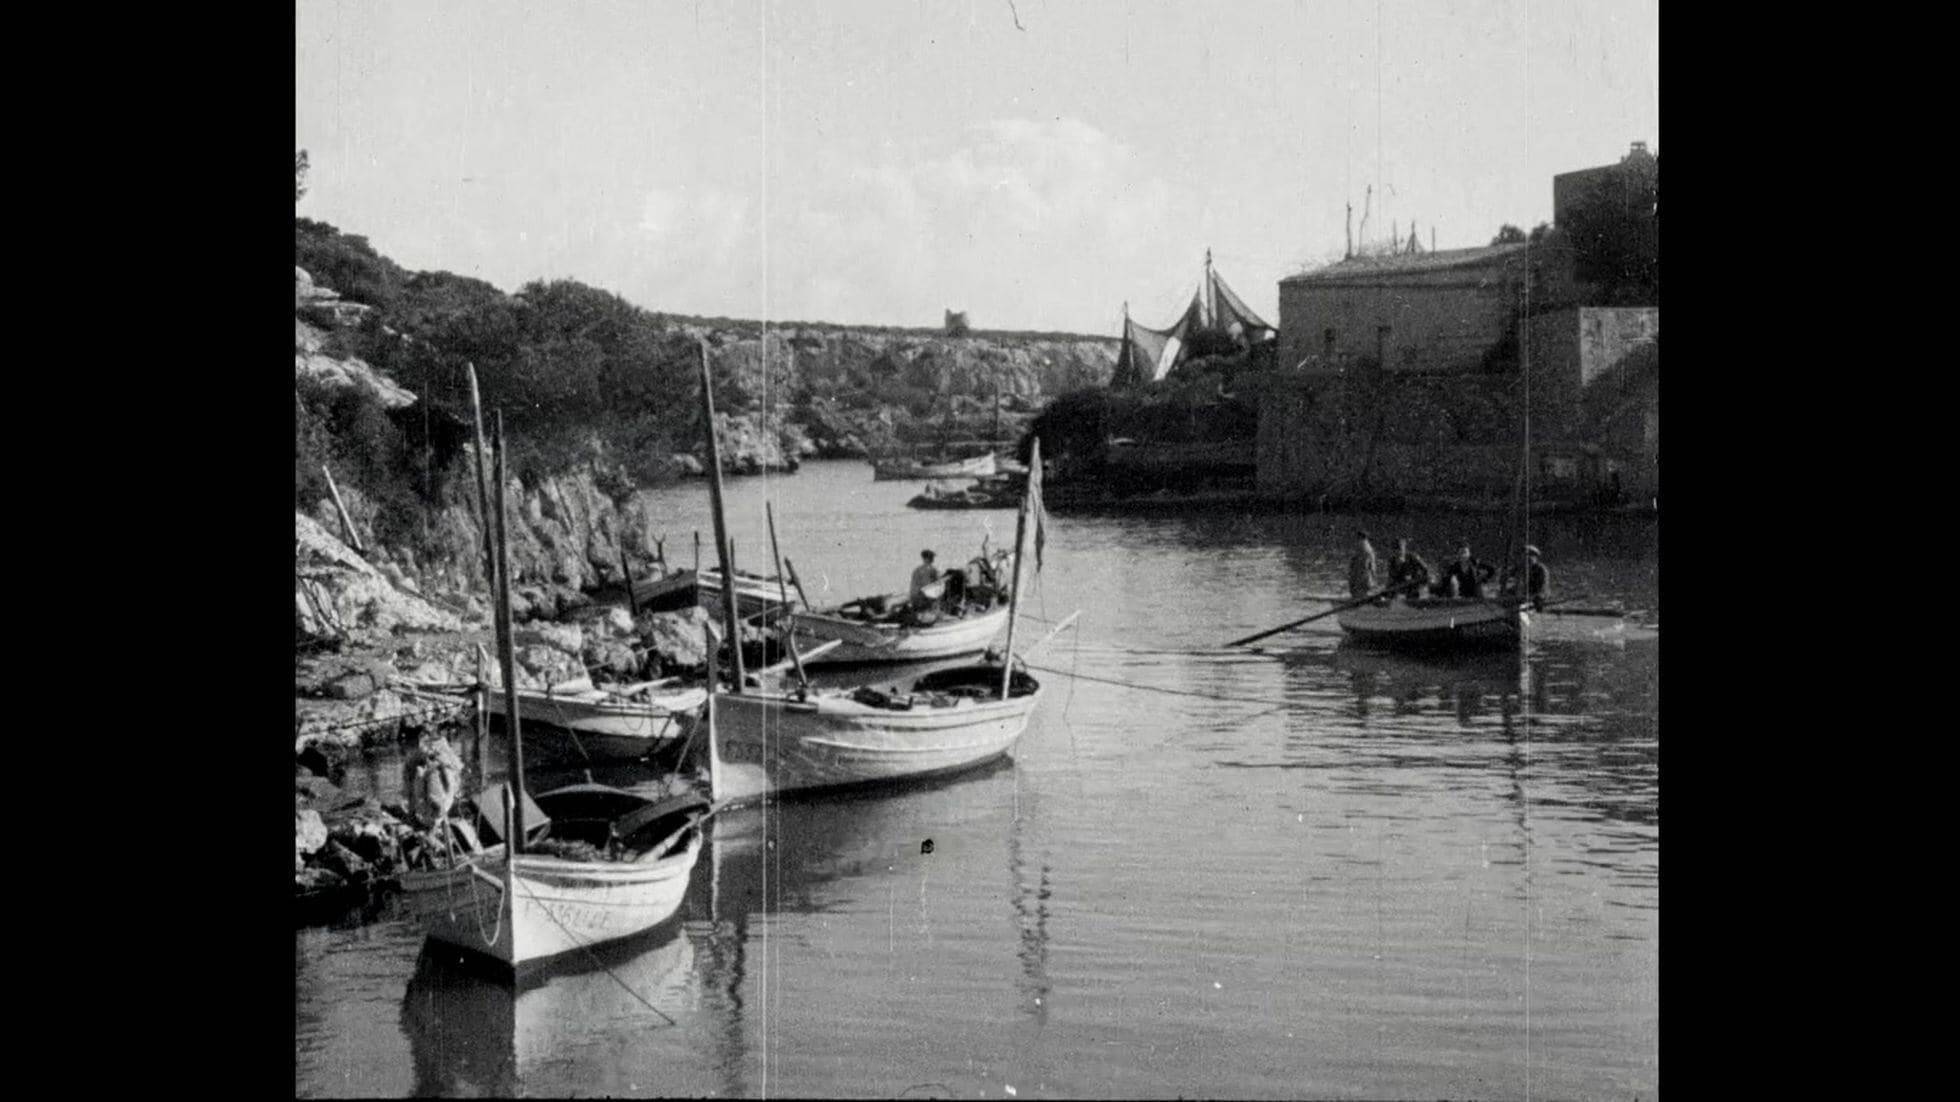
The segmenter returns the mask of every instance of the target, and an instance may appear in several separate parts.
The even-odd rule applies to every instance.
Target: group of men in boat
[[[1508,568],[1501,579],[1497,568],[1476,558],[1467,540],[1460,544],[1456,558],[1439,573],[1433,573],[1429,565],[1411,550],[1408,537],[1397,539],[1395,552],[1387,561],[1386,599],[1393,596],[1416,597],[1426,593],[1434,597],[1483,598],[1494,579],[1497,583],[1494,596],[1510,596],[1516,592],[1516,583]],[[1383,590],[1378,561],[1367,531],[1357,531],[1357,547],[1349,561],[1348,576],[1350,595],[1357,599]],[[1543,607],[1549,588],[1549,573],[1536,546],[1525,546],[1524,596],[1535,610]]]

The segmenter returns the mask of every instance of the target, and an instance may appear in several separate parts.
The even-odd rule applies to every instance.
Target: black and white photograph
[[[1654,1099],[1660,1090],[1659,0],[590,0],[295,0],[294,9],[295,1097]]]

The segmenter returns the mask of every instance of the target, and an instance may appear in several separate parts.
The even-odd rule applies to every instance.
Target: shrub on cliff
[[[364,237],[342,233],[327,223],[295,217],[295,264],[311,274],[316,284],[333,289],[344,299],[386,309],[397,301],[407,273],[392,261],[378,254]]]

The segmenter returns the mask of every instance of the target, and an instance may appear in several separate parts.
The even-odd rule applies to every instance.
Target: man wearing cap
[[[1377,587],[1377,560],[1366,530],[1357,530],[1357,547],[1348,564],[1348,583],[1351,598],[1360,598],[1373,592]]]
[[[940,573],[934,564],[935,554],[931,549],[921,551],[922,563],[911,572],[910,601],[915,608],[922,608],[931,604],[933,599],[925,595],[925,589],[940,580]]]
[[[1395,587],[1398,594],[1405,596],[1417,596],[1431,582],[1431,572],[1426,562],[1409,550],[1410,541],[1406,536],[1397,540],[1395,552],[1389,560],[1389,585]]]
[[[1539,549],[1532,545],[1526,545],[1525,552],[1527,561],[1526,572],[1526,594],[1534,610],[1542,610],[1549,590],[1549,571],[1541,561]]]

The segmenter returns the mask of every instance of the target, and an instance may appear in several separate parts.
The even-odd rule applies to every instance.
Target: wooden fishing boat
[[[933,459],[923,460],[901,457],[890,457],[873,460],[874,480],[897,480],[942,479],[969,477],[985,477],[995,474],[997,469],[995,452],[989,451],[980,455],[956,459]]]
[[[722,799],[746,799],[761,794],[923,778],[973,768],[1009,753],[1026,728],[1041,693],[1041,684],[1025,672],[1016,670],[1008,697],[1001,698],[1002,668],[994,663],[978,663],[925,675],[903,692],[869,688],[779,692],[751,690],[715,693],[717,771]]]
[[[841,644],[818,657],[805,656],[805,664],[903,663],[956,657],[983,652],[1009,621],[1011,596],[1000,582],[1007,570],[1007,552],[976,556],[965,569],[922,590],[936,604],[926,609],[911,608],[906,594],[892,594],[861,598],[835,607],[797,612],[794,618],[796,644],[809,650],[826,643]],[[945,589],[950,581],[960,582],[959,597],[948,602]]]
[[[797,664],[800,687],[792,691],[769,690],[747,683],[738,649],[731,683],[711,693],[708,715],[709,774],[715,800],[739,799],[774,791],[791,791],[907,779],[964,770],[1005,755],[1024,731],[1040,695],[1040,682],[1012,666],[1016,602],[1032,509],[1039,547],[1039,441],[1031,457],[1027,494],[1018,517],[1011,583],[979,592],[963,588],[958,607],[980,606],[974,624],[897,623],[888,646],[882,622],[819,614],[795,614],[793,634],[846,643],[832,652],[843,652],[852,642],[815,633],[850,633],[867,653],[892,652],[902,640],[928,632],[991,632],[999,588],[1007,590],[1007,642],[1000,665],[982,663],[926,674],[907,692],[885,692],[872,687],[821,689],[812,687]],[[710,484],[717,554],[726,571],[731,563],[720,478],[711,471]],[[703,420],[710,459],[719,453],[711,382],[704,360],[702,370]],[[723,607],[727,635],[736,634],[735,609]],[[773,512],[769,513],[773,554],[782,561],[775,546]],[[987,582],[997,581],[983,556]],[[710,681],[718,681],[710,654]],[[948,576],[965,582],[964,572]]]
[[[804,659],[810,665],[914,662],[982,653],[1005,626],[1010,612],[1006,603],[953,616],[929,609],[925,616],[903,607],[903,594],[872,600],[899,607],[899,611],[878,618],[851,614],[866,605],[858,601],[835,610],[799,613],[794,620],[798,647],[813,647],[830,641],[842,644],[821,655]]]
[[[1516,647],[1521,644],[1527,617],[1517,601],[1508,599],[1439,597],[1417,598],[1394,598],[1341,611],[1336,618],[1343,631],[1356,640],[1376,645],[1429,649]]]
[[[425,924],[429,937],[517,971],[561,955],[645,932],[672,917],[680,906],[702,844],[698,824],[711,805],[697,795],[658,801],[607,786],[578,785],[537,796],[535,803],[552,838],[589,845],[600,854],[589,860],[521,850],[512,861],[507,840],[473,854],[458,854],[449,866],[402,873],[403,897],[411,912]],[[529,846],[543,845],[545,830],[529,830]]]
[[[695,728],[707,694],[700,686],[682,686],[674,679],[621,689],[597,688],[584,680],[543,690],[520,689],[516,694],[526,731],[527,749],[534,748],[559,759],[597,763],[636,761],[661,746],[686,738]],[[489,693],[490,714],[507,718],[507,702],[502,692]]]
[[[965,487],[951,488],[929,484],[923,492],[908,501],[908,507],[924,509],[1011,509],[1018,505],[1021,492],[1021,479],[1011,474],[1001,473],[975,482]]]
[[[698,604],[718,617],[725,588],[721,571],[711,568],[699,572],[683,569],[659,579],[636,583],[633,588],[633,599],[640,608],[655,611],[666,611]],[[738,570],[735,575],[738,615],[745,619],[761,614],[779,615],[782,611],[778,579]]]
[[[598,784],[575,785],[530,797],[525,782],[522,697],[517,688],[510,596],[503,437],[498,417],[494,499],[480,458],[485,454],[480,406],[476,416],[479,511],[486,519],[486,571],[493,583],[511,775],[510,783],[485,791],[476,799],[481,833],[493,835],[496,843],[485,849],[474,834],[450,826],[447,801],[433,813],[446,858],[427,868],[405,870],[401,878],[405,901],[433,940],[458,947],[513,973],[558,956],[642,933],[672,918],[680,905],[702,845],[700,825],[713,809],[698,793],[658,799]],[[470,369],[472,403],[477,403],[474,369]],[[468,848],[453,845],[459,835]]]

